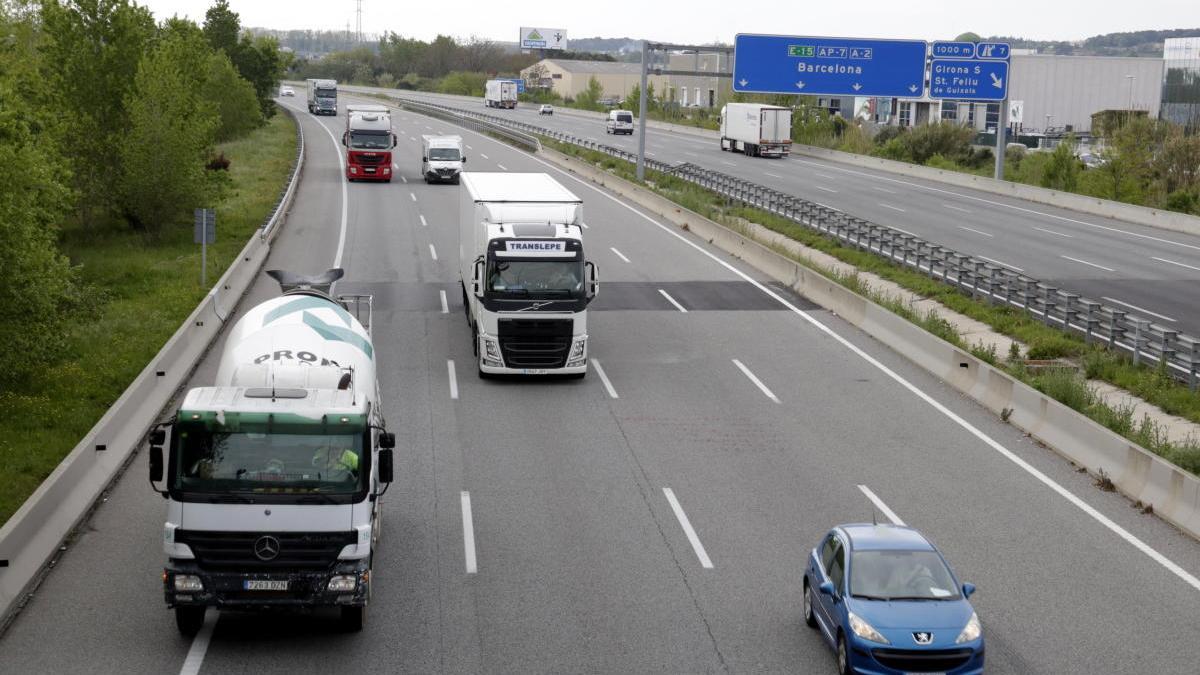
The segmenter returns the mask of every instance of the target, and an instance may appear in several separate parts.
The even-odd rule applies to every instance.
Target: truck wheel
[[[340,621],[342,628],[345,632],[361,632],[366,620],[366,606],[343,606],[340,610]]]
[[[188,637],[192,637],[196,635],[202,627],[204,622],[206,607],[200,606],[177,606],[175,609],[175,616],[178,629],[181,635]]]

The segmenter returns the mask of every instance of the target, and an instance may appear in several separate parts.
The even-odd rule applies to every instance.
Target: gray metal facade
[[[1023,128],[1027,130],[1044,130],[1048,124],[1055,128],[1072,127],[1074,131],[1091,131],[1091,114],[1105,110],[1127,110],[1146,110],[1151,118],[1158,118],[1161,103],[1164,63],[1162,59],[1144,58],[1037,55],[1014,55],[1011,62],[1009,100],[1024,102]]]

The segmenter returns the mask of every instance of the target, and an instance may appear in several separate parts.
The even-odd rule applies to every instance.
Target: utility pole
[[[362,32],[362,0],[356,0],[356,43],[362,43],[363,39]]]
[[[636,176],[638,181],[643,181],[645,173],[645,143],[647,116],[647,92],[648,70],[649,43],[643,39],[641,62],[639,121],[638,158],[636,168]]]
[[[1135,75],[1127,75],[1125,76],[1129,83],[1129,103],[1128,107],[1129,115],[1132,116],[1133,106],[1133,94]]]
[[[1006,147],[1007,142],[1008,112],[1009,101],[1007,95],[1003,100],[999,102],[999,116],[997,126],[996,144],[994,153],[995,159],[994,176],[996,180],[1004,180],[1005,157]]]

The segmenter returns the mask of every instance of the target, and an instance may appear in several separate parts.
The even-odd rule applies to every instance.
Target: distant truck
[[[391,182],[393,174],[392,150],[397,144],[397,138],[392,131],[390,112],[387,107],[380,105],[347,105],[346,128],[341,141],[347,148],[346,177],[349,181],[366,180]]]
[[[439,182],[450,182],[454,184],[459,184],[466,159],[463,152],[463,139],[457,135],[422,135],[422,157],[421,172],[426,183]]]
[[[728,103],[721,109],[720,122],[720,146],[722,150],[739,151],[751,156],[769,156],[784,157],[790,154],[791,140],[791,118],[792,112],[790,108],[753,103]]]
[[[487,107],[510,109],[516,108],[518,99],[518,85],[515,81],[494,79],[486,81],[484,102]]]
[[[394,435],[386,431],[371,335],[371,296],[331,296],[332,285],[344,272],[336,268],[314,278],[276,270],[267,272],[280,283],[283,293],[248,310],[228,334],[213,385],[190,389],[171,418],[150,431],[150,481],[166,499],[166,518],[162,539],[167,561],[161,577],[167,606],[174,609],[179,631],[190,636],[200,631],[207,606],[243,610],[338,607],[344,629],[360,631],[371,594],[372,566],[380,532],[381,499],[393,477]]]
[[[306,79],[307,87],[307,102],[309,113],[316,115],[326,114],[336,116],[338,112],[337,95],[337,80],[323,79]]]
[[[462,175],[459,245],[460,277],[480,378],[501,374],[586,376],[588,343],[586,308],[598,293],[597,267],[586,259],[583,241],[582,201],[545,173],[484,173],[470,172]]]

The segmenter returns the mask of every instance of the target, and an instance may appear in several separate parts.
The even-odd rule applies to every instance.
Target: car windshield
[[[456,148],[431,148],[429,152],[429,160],[446,161],[458,161],[460,158],[460,151]]]
[[[880,550],[855,551],[851,556],[850,577],[850,594],[855,597],[884,600],[954,600],[961,597],[949,570],[940,556],[932,551]]]
[[[360,489],[364,479],[362,472],[363,434],[231,433],[211,431],[197,425],[181,424],[176,428],[172,444],[175,455],[174,487],[185,492],[267,494],[353,494]]]
[[[549,297],[562,298],[577,297],[582,291],[583,266],[581,261],[567,260],[545,261],[517,260],[493,260],[489,263],[486,290],[492,294],[521,297]]]
[[[357,149],[387,149],[392,147],[390,133],[374,131],[370,132],[360,131],[351,131],[350,136],[350,147]]]

